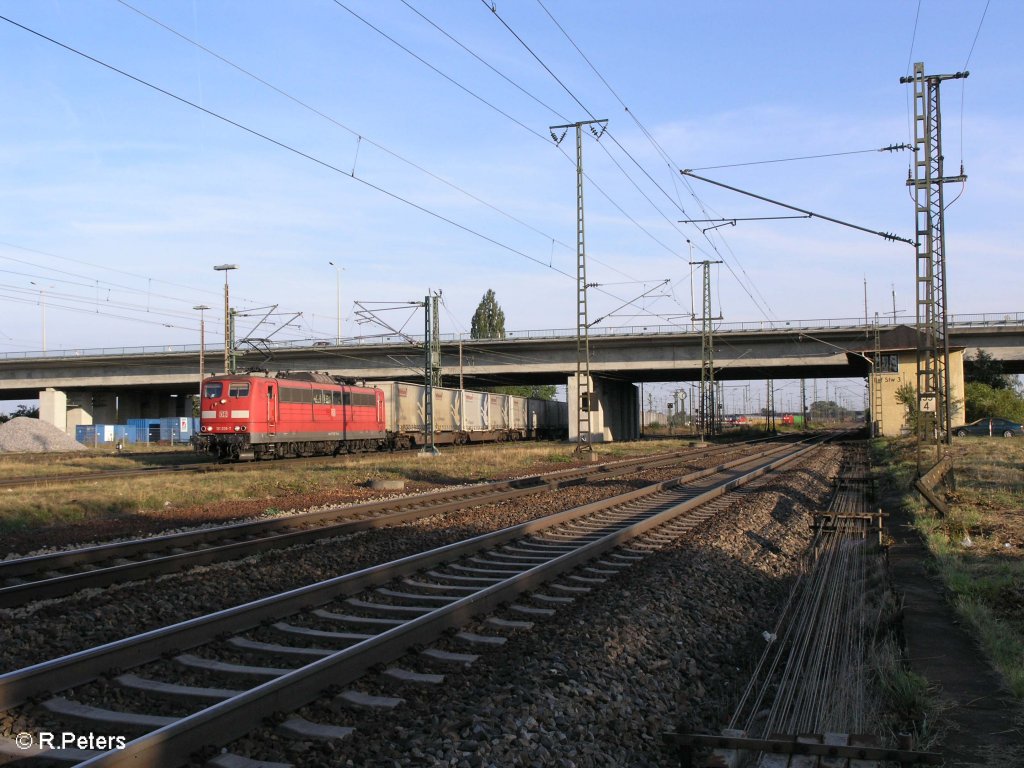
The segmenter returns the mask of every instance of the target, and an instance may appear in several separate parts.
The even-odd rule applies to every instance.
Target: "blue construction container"
[[[76,426],[75,440],[87,446],[100,445],[112,445],[118,443],[126,444],[146,441],[149,431],[144,427],[137,427],[125,425],[113,425],[98,424],[94,425],[80,425]],[[141,433],[141,440],[138,438]]]
[[[175,444],[189,441],[193,433],[198,430],[199,419],[191,417],[169,417],[157,419],[129,419],[127,425],[107,425],[101,424],[76,426],[75,440],[87,446],[114,444],[119,442],[123,444],[164,442]]]
[[[160,419],[142,418],[137,419],[128,419],[128,426],[134,428],[135,434],[135,442],[144,443],[155,443],[161,441],[161,423]]]
[[[192,417],[170,417],[160,419],[160,440],[171,443],[188,442],[196,428],[196,424],[197,420]]]

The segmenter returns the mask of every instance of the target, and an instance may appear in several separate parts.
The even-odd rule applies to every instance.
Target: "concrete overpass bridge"
[[[67,427],[83,423],[117,423],[129,418],[191,415],[191,396],[199,391],[199,345],[177,346],[116,347],[0,354],[0,399],[19,400],[42,399],[47,391],[66,394],[68,407]],[[857,377],[867,375],[874,342],[874,326],[850,318],[829,320],[723,323],[715,331],[716,379],[733,380]],[[467,388],[500,384],[566,384],[576,370],[575,331],[512,331],[503,340],[442,339],[441,358],[445,385],[458,386],[460,374]],[[254,339],[242,345],[238,370],[254,367],[269,370],[315,370],[366,381],[420,379],[423,374],[422,337],[387,336],[330,343],[315,341],[276,343]],[[641,382],[691,381],[700,379],[701,339],[699,328],[651,325],[591,330],[591,374],[608,390]],[[958,316],[950,317],[950,345],[965,347],[969,359],[983,348],[1010,373],[1024,373],[1024,312]],[[223,368],[223,346],[205,349],[207,376]],[[913,323],[913,318],[901,317],[878,326],[883,334]]]

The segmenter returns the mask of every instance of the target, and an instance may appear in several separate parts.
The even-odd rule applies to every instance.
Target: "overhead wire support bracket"
[[[685,224],[692,223],[704,223],[719,222],[734,223],[740,221],[782,220],[785,219],[802,219],[811,218],[811,214],[779,216],[741,217],[679,220],[677,223],[681,223]]]
[[[649,296],[655,291],[670,283],[670,279],[662,279],[651,288],[645,291],[634,298],[623,303],[618,307],[612,310],[606,314],[586,324],[588,329],[598,324],[607,318],[612,316],[621,309],[633,304],[640,299]],[[601,287],[600,283],[586,283],[587,287]]]
[[[708,231],[727,226],[736,226],[736,220],[729,220],[722,223],[712,225],[701,230],[702,234],[704,234]]]
[[[687,169],[681,169],[680,174],[702,181],[775,205],[804,214],[809,218],[817,218],[881,237],[887,240],[901,242],[916,247],[917,243],[912,240],[890,233],[874,230],[794,206],[760,195],[700,176]]]

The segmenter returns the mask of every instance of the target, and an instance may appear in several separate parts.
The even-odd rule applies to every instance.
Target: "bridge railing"
[[[33,359],[68,359],[88,357],[122,357],[146,355],[199,354],[200,344],[182,345],[156,345],[25,351],[0,352],[0,360]],[[830,318],[824,319],[778,321],[763,320],[720,323],[715,326],[715,334],[763,331],[864,329],[863,318]],[[341,339],[340,345],[322,338],[279,341],[265,339],[253,340],[255,349],[316,349],[340,346],[391,346],[398,344],[422,345],[424,337],[412,335],[376,335]],[[590,329],[590,337],[672,335],[683,333],[700,333],[700,327],[692,322],[652,324],[610,327],[595,327]],[[1024,312],[950,315],[950,328],[969,327],[1024,326]],[[505,340],[575,338],[575,329],[532,329],[506,332]],[[879,319],[883,327],[890,328],[897,325],[915,325],[913,316],[897,315]],[[470,340],[467,334],[442,334],[441,341],[448,343]],[[223,345],[206,344],[205,351],[212,359],[223,353]],[[239,349],[247,349],[243,343]]]

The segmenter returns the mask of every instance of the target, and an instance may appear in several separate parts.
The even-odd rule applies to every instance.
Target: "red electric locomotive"
[[[223,375],[205,379],[202,387],[200,432],[194,437],[195,449],[224,459],[254,459],[340,453],[380,449],[387,446],[384,394],[377,389],[341,385],[328,375],[313,373],[278,373],[275,378],[247,375]]]

